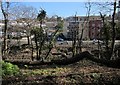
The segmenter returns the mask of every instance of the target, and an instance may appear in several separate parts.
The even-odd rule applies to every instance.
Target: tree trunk
[[[7,53],[7,21],[8,23],[7,19],[5,19],[5,23],[4,34],[4,44],[3,51],[3,55]]]
[[[59,30],[60,29],[57,29],[51,38],[49,44],[49,49],[47,55],[46,54],[45,59],[48,57],[53,47],[53,44],[52,43],[55,36]],[[47,39],[47,34],[46,37]],[[51,46],[52,44],[52,48]]]
[[[35,36],[35,41],[36,47],[36,51],[37,57],[36,55],[37,58],[35,59],[39,60],[39,52],[38,54],[39,50],[38,44],[37,41],[38,43],[36,33],[34,34]]]
[[[112,40],[111,49],[111,53],[110,57],[114,56],[113,55],[114,49],[115,45],[114,47],[116,35],[115,24],[115,19],[116,7],[116,0],[115,0],[114,5],[114,9],[112,17]]]
[[[82,41],[83,33],[84,29],[83,28],[80,36],[80,39],[78,43],[78,44],[79,50],[78,48],[79,52],[77,53],[82,52]]]
[[[4,43],[3,50],[3,54],[2,55],[6,54],[7,52],[7,31],[8,19],[8,14],[9,2],[6,2],[7,6],[7,10],[4,9],[2,2],[0,2],[1,8],[2,14],[3,12],[4,20],[4,25],[5,23],[4,30],[4,38],[3,45]]]
[[[31,48],[32,52],[31,53],[31,58],[33,62],[34,58],[33,55],[34,51],[34,48],[31,37],[30,38],[31,42],[30,40],[31,44]]]
[[[29,62],[24,61],[26,62],[22,61],[7,61],[6,59],[6,62],[10,62],[17,65],[22,66],[26,65],[30,66],[45,65],[53,65],[51,64],[60,65],[67,65],[75,63],[81,61],[79,60],[83,60],[85,58],[92,61],[100,64],[103,65],[110,67],[116,68],[120,68],[120,59],[114,60],[108,60],[98,59],[96,58],[87,51],[83,52],[79,54],[76,54],[75,56],[68,59],[58,60],[54,60],[50,62],[45,62],[35,61],[31,62],[27,61]]]
[[[101,12],[100,13],[102,20],[103,26],[103,30],[105,38],[105,44],[106,56],[107,54],[106,59],[109,59],[110,61],[110,50],[108,44],[109,46],[109,37],[110,37],[108,33],[110,32],[107,31],[108,27],[106,27],[105,19],[105,15],[104,17]],[[98,45],[100,47],[101,47],[99,43]],[[100,56],[101,58],[101,55]]]

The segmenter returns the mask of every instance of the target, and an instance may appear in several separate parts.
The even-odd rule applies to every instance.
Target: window
[[[94,27],[95,25],[93,22],[92,26]]]
[[[98,27],[101,27],[101,24],[98,24]]]

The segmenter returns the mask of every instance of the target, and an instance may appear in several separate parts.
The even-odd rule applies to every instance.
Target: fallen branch
[[[50,62],[36,61],[28,61],[30,62],[22,61],[7,61],[5,62],[10,62],[19,66],[24,66],[25,65],[32,66],[47,65],[53,65],[51,64],[60,65],[67,65],[75,63],[81,61],[79,60],[83,60],[85,58],[94,62],[99,63],[102,65],[104,65],[110,67],[116,68],[120,68],[120,59],[114,60],[107,60],[95,58],[94,56],[87,51],[83,52],[79,54],[77,54],[73,57],[61,60],[53,60]]]

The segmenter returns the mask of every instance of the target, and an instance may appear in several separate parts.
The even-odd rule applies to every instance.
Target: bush
[[[16,65],[14,65],[10,63],[2,61],[3,62],[0,62],[2,66],[2,71],[1,72],[3,73],[0,73],[2,76],[6,76],[11,75],[9,76],[14,75],[12,76],[17,75],[20,73],[19,67]]]

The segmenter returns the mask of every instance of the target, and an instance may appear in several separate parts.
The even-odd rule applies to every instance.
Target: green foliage
[[[38,20],[41,21],[45,18],[46,14],[46,11],[42,9],[41,8],[40,12],[37,17]]]
[[[100,78],[100,74],[98,73],[92,73],[90,76],[95,79],[96,79]]]
[[[19,70],[18,66],[16,65],[14,65],[10,63],[2,61],[3,62],[0,62],[2,66],[2,69],[1,73],[2,71],[1,75],[5,76],[10,75],[18,75],[20,71]]]
[[[62,32],[63,30],[63,23],[64,23],[61,17],[58,17],[57,20],[58,23],[55,28],[58,29],[60,29],[58,30]]]
[[[62,21],[58,23],[56,27],[58,29],[62,29],[63,27],[63,22]]]
[[[45,33],[44,35],[43,30],[44,29],[36,27],[31,30],[31,34],[34,34],[36,39],[38,40],[36,41],[40,41],[39,42],[43,40],[44,40]]]

